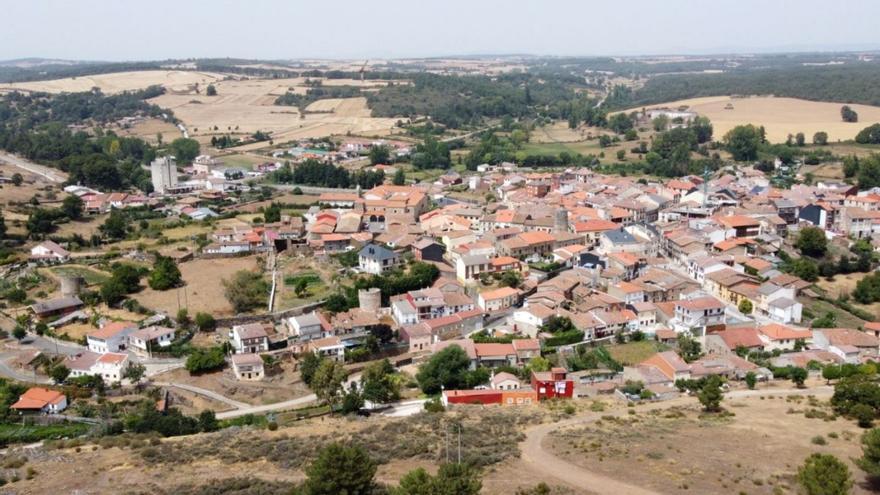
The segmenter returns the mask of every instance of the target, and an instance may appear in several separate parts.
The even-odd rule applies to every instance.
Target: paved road
[[[522,459],[531,470],[544,476],[540,479],[554,478],[558,481],[577,488],[587,488],[593,493],[615,495],[622,494],[637,495],[658,495],[655,491],[629,484],[629,483],[594,472],[558,457],[544,448],[543,442],[550,433],[565,427],[586,425],[600,419],[602,415],[610,415],[607,413],[596,413],[565,421],[539,425],[526,431],[526,439],[522,445]],[[773,395],[789,395],[798,394],[829,395],[834,391],[832,386],[821,386],[808,389],[778,389],[738,390],[725,394],[725,399],[744,398]],[[677,405],[695,402],[694,397],[684,397],[677,399],[650,404],[637,409],[641,411],[666,408]],[[621,417],[628,415],[625,410],[611,415]],[[621,478],[625,479],[626,475],[622,473]]]
[[[160,382],[155,382],[152,384],[159,386],[176,388],[188,391],[221,402],[239,410],[244,410],[254,407],[249,404],[233,400],[213,391],[190,385],[189,384]]]
[[[23,341],[24,344],[28,344],[46,353],[66,355],[75,355],[88,350],[88,348],[75,343],[46,337],[42,337],[34,334],[29,334]]]
[[[28,373],[23,370],[18,370],[8,365],[6,361],[15,357],[14,353],[0,353],[0,373],[3,377],[10,378],[17,381],[28,383],[48,384],[52,382],[49,378],[38,375],[35,376],[32,372]]]

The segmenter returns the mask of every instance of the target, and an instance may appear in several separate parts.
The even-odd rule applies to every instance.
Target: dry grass
[[[649,108],[687,106],[691,110],[706,116],[712,121],[714,128],[714,136],[718,139],[735,126],[745,124],[763,125],[767,132],[767,138],[772,142],[784,142],[789,134],[804,133],[809,143],[814,133],[820,131],[827,131],[830,142],[853,139],[858,132],[871,123],[880,121],[880,107],[854,104],[849,105],[859,114],[859,123],[845,123],[840,118],[841,103],[816,102],[792,98],[762,97],[736,98],[724,96],[687,99],[652,106]],[[729,104],[733,104],[733,109],[724,109]]]
[[[206,312],[219,316],[230,316],[233,312],[223,293],[222,281],[231,277],[237,270],[256,270],[257,266],[255,256],[235,258],[199,259],[179,264],[183,279],[187,283],[185,288],[162,291],[157,291],[147,288],[133,296],[145,307],[175,315],[179,307],[188,307],[190,314],[198,312]]]
[[[231,399],[250,404],[258,405],[275,403],[305,396],[311,393],[305,384],[301,382],[298,371],[294,371],[295,362],[291,360],[285,360],[280,363],[278,370],[262,381],[240,381],[235,378],[230,367],[221,371],[194,376],[190,375],[185,369],[178,369],[157,375],[152,379],[156,381],[188,384],[217,392]],[[221,403],[215,410],[228,410],[229,406]]]
[[[697,405],[636,414],[618,419],[606,418],[584,427],[569,428],[550,436],[545,442],[545,446],[569,461],[607,476],[663,493],[687,489],[694,493],[730,493],[771,494],[783,487],[795,488],[793,477],[797,468],[810,453],[817,451],[833,454],[850,465],[850,469],[858,481],[864,474],[850,462],[861,454],[858,442],[861,431],[850,420],[807,419],[803,413],[808,409],[826,410],[825,404],[802,398],[754,398],[725,401],[724,406],[736,416],[727,418],[701,417]],[[811,439],[819,434],[827,438],[827,446],[814,445]],[[857,485],[853,493],[868,493]],[[838,440],[828,437],[829,432],[838,434]]]
[[[5,89],[37,91],[53,93],[66,92],[82,92],[89,91],[94,87],[98,87],[106,94],[142,89],[152,85],[161,85],[173,91],[187,91],[195,84],[206,85],[222,78],[223,74],[191,71],[161,70],[137,71],[112,73],[44,81],[37,81],[16,83],[0,85],[0,90]]]
[[[821,289],[825,290],[828,297],[832,298],[836,298],[842,295],[850,295],[855,288],[857,283],[868,274],[866,273],[851,273],[849,274],[838,274],[830,281],[824,278],[820,278],[816,283]],[[853,306],[864,310],[870,314],[876,315],[880,315],[880,301],[869,305],[860,304],[851,299],[850,302]]]

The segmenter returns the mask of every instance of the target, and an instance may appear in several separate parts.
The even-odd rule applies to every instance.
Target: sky
[[[33,57],[84,60],[129,61],[208,57],[224,57],[268,59],[336,58],[340,59],[393,58],[493,54],[576,55],[647,55],[856,50],[880,49],[877,21],[880,16],[880,0],[631,0],[621,1],[567,0],[374,0],[364,1],[321,0],[315,1],[287,0],[75,0],[2,0],[3,25],[0,29],[0,60]]]

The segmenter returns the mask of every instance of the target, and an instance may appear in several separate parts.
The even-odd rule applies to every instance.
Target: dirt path
[[[41,176],[52,182],[61,183],[67,181],[67,176],[65,173],[47,166],[39,165],[14,155],[0,151],[0,160],[22,169],[33,174]]]
[[[578,489],[586,489],[599,494],[658,495],[659,492],[637,486],[597,473],[586,470],[555,455],[544,448],[543,443],[549,434],[562,428],[592,423],[608,413],[596,413],[560,422],[539,425],[526,431],[526,439],[521,445],[521,460],[527,464],[529,469],[546,477],[552,478]],[[725,399],[738,399],[762,396],[803,394],[830,395],[834,389],[828,385],[806,389],[778,389],[738,390],[725,394]],[[651,404],[638,408],[638,411],[646,411],[693,403],[695,399],[690,396]],[[625,411],[609,415],[621,417],[628,415]],[[622,473],[622,478],[627,477]]]

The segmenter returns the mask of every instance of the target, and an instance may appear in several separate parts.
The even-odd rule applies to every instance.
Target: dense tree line
[[[275,105],[290,106],[297,106],[302,113],[308,105],[314,102],[322,99],[337,98],[347,98],[358,97],[362,95],[361,89],[355,86],[316,86],[308,89],[305,94],[300,94],[288,91],[284,94],[278,97],[274,102]]]
[[[375,117],[411,117],[428,115],[435,121],[452,128],[479,124],[486,118],[500,118],[506,116],[521,118],[539,116],[566,119],[575,114],[577,120],[594,119],[585,113],[583,105],[576,107],[573,103],[584,99],[575,92],[572,81],[558,77],[544,79],[535,74],[525,73],[504,75],[495,77],[479,76],[451,76],[423,73],[412,76],[412,85],[390,85],[367,95],[369,105]]]
[[[359,185],[364,189],[372,188],[383,183],[385,178],[384,170],[372,171],[364,170],[350,171],[343,167],[313,159],[309,159],[291,168],[287,163],[271,174],[270,178],[279,183],[292,183],[313,186],[336,188],[349,188]]]
[[[152,191],[149,173],[140,167],[155,158],[156,152],[150,145],[141,139],[100,132],[94,138],[82,131],[72,132],[67,124],[100,124],[114,121],[124,116],[161,114],[162,110],[145,102],[144,99],[161,94],[162,88],[152,87],[142,91],[106,96],[97,91],[56,95],[11,93],[0,99],[0,149],[19,154],[31,160],[54,166],[69,173],[71,182],[104,189],[119,189],[133,186],[148,192]]]
[[[880,87],[876,83],[880,73],[880,68],[877,64],[812,67],[790,67],[759,70],[744,70],[713,74],[662,75],[649,79],[642,88],[631,92],[630,97],[619,99],[613,102],[617,108],[642,106],[696,97],[724,95],[750,95],[754,94],[784,96],[816,101],[833,101],[874,105],[880,104]]]

